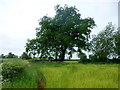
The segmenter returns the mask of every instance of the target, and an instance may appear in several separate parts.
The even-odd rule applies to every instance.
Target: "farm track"
[[[38,77],[38,88],[45,88],[46,86],[46,84],[44,80],[40,77]]]

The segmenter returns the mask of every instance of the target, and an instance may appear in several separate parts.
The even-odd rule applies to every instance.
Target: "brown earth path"
[[[46,88],[46,82],[40,77],[38,77],[38,88]]]

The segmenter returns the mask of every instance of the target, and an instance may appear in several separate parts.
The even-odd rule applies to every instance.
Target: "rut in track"
[[[46,84],[45,80],[42,79],[42,77],[38,77],[38,88],[46,88]]]

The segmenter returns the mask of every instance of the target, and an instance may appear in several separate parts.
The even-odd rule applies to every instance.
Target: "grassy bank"
[[[72,63],[72,64],[53,62],[51,63],[47,62],[43,63],[37,62],[39,63],[30,63],[30,64],[25,70],[25,71],[14,78],[13,78],[11,82],[4,82],[3,84],[3,88],[37,88],[38,86],[38,78],[41,74],[42,72],[42,77],[44,77],[44,81],[46,82],[46,88],[118,88],[118,64],[84,64]]]

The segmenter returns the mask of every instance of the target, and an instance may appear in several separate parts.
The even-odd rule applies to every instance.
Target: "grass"
[[[46,88],[118,88],[118,64],[87,64],[69,63],[65,63],[51,62],[46,62],[42,63],[38,62],[39,63],[30,63],[29,67],[26,68],[24,72],[17,76],[18,77],[13,78],[11,82],[4,82],[3,84],[3,88],[37,88],[38,86],[38,78],[41,74],[42,72],[42,78],[43,76],[46,83]]]
[[[117,83],[118,78],[117,69],[116,65],[102,65],[86,64],[73,64],[69,65],[66,65],[54,68],[55,67],[45,67],[42,69],[39,70],[44,74],[44,75],[46,78],[46,83],[48,84],[46,84],[48,88],[62,88],[60,87],[65,88],[117,88],[118,86],[118,81]]]

